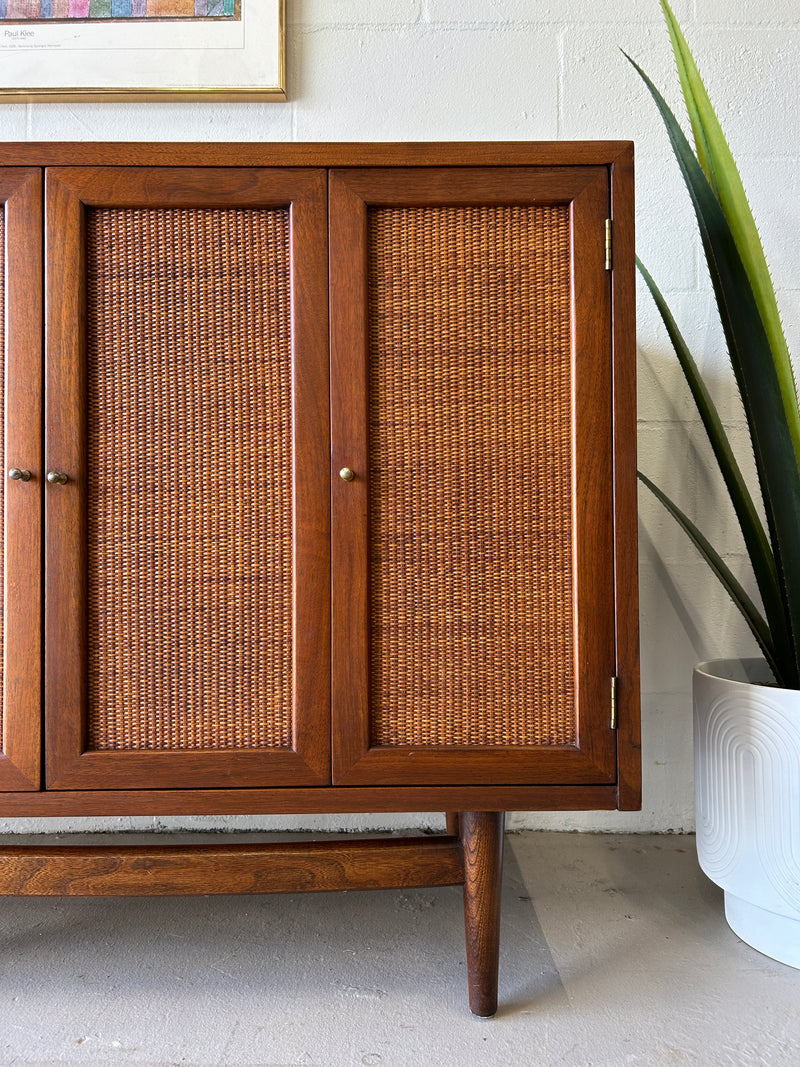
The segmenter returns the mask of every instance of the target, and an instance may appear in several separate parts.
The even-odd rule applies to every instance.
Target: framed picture
[[[207,100],[285,100],[285,0],[0,0],[0,102],[73,102]]]

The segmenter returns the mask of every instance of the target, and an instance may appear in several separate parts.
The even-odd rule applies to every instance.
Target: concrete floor
[[[0,912],[0,1055],[1,1064],[156,1065],[295,1067],[528,1067],[621,1067],[625,1065],[800,1065],[800,972],[769,960],[738,940],[724,923],[721,894],[698,870],[692,837],[526,833],[507,838],[502,929],[500,1011],[493,1020],[475,1020],[467,1010],[460,889],[274,897],[129,899],[4,899]]]

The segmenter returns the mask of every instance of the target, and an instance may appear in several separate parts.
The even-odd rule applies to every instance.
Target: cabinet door
[[[1,530],[2,610],[0,617],[0,639],[2,650],[2,694],[0,700],[0,790],[29,790],[38,788],[40,773],[40,693],[41,625],[40,621],[41,427],[41,336],[42,220],[41,175],[39,169],[0,169],[0,333],[6,358],[0,365],[0,431],[3,435],[4,469],[0,481],[3,521]]]
[[[329,782],[329,431],[328,417],[326,173],[318,170],[227,169],[55,168],[46,175],[46,468],[67,481],[46,485],[46,761],[48,786],[62,788],[290,785]]]
[[[610,282],[604,267],[605,220],[609,213],[608,173],[605,167],[358,170],[332,172],[330,185],[333,480],[333,775],[335,783],[606,783],[615,780],[615,736],[610,724],[610,690],[614,667],[614,626]],[[343,481],[339,468],[351,468],[356,477]]]

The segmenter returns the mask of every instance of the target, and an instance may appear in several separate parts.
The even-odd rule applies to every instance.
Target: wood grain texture
[[[398,207],[512,205],[569,205],[590,186],[603,179],[607,180],[607,168],[602,166],[587,167],[574,164],[568,167],[538,165],[522,167],[473,167],[465,159],[459,167],[401,168],[356,168],[345,170],[332,169],[331,186],[344,184],[356,201],[383,207]],[[331,211],[335,211],[332,196]]]
[[[364,532],[368,521],[367,475],[368,468],[367,407],[367,281],[366,206],[336,171],[329,176],[331,424],[331,586],[345,595],[332,596],[332,655],[331,668],[332,748],[332,774],[334,782],[369,746],[369,658],[367,600],[369,560]],[[338,472],[348,466],[356,475],[352,481],[343,481]]]
[[[616,779],[616,736],[611,727],[610,686],[615,669],[614,624],[613,494],[612,473],[613,442],[612,399],[612,333],[609,274],[604,269],[605,220],[609,210],[609,187],[606,169],[600,169],[573,201],[573,303],[574,325],[573,347],[575,404],[574,429],[574,462],[575,614],[577,621],[577,672],[580,747],[588,761],[608,770],[611,777]]]
[[[142,208],[171,206],[177,208],[208,207],[287,207],[301,200],[312,203],[321,198],[324,203],[326,179],[325,171],[317,168],[267,167],[243,167],[229,164],[219,167],[183,167],[174,162],[167,166],[69,166],[48,168],[47,181],[55,180],[84,206]]]
[[[631,141],[430,142],[404,143],[261,143],[55,142],[8,143],[0,146],[0,166],[87,166],[270,167],[482,166],[489,167],[526,166],[585,166],[610,165],[630,146]]]
[[[485,1017],[494,1015],[497,1010],[504,822],[506,817],[503,812],[462,811],[459,816],[464,866],[464,910],[470,1010],[477,1016]]]
[[[446,812],[446,830],[449,835],[458,836],[460,835],[459,812]]]
[[[82,242],[82,204],[151,203],[154,196],[177,206],[207,203],[209,183],[238,203],[287,204],[304,167],[348,167],[346,178],[358,184],[356,169],[382,167],[381,200],[449,194],[461,203],[470,200],[471,170],[495,168],[498,204],[522,196],[516,172],[529,168],[557,168],[540,187],[541,196],[557,197],[559,183],[580,198],[587,167],[610,173],[617,262],[611,276],[614,425],[614,553],[616,610],[616,672],[619,678],[618,801],[621,807],[638,807],[640,792],[638,645],[636,602],[633,221],[632,144],[624,141],[382,144],[13,144],[0,147],[0,162],[21,166],[61,166],[61,179],[50,173],[55,205],[47,225],[55,247],[71,232],[74,250]],[[609,773],[596,773],[615,743],[603,722],[607,701],[606,679],[597,682],[597,733],[583,729],[572,771],[559,764],[562,752],[541,751],[538,770],[515,770],[513,751],[498,752],[497,766],[477,765],[470,751],[451,751],[453,762],[441,790],[423,785],[441,779],[439,753],[402,752],[394,770],[362,764],[350,787],[317,794],[296,785],[295,771],[265,774],[248,761],[249,753],[236,753],[224,770],[188,760],[180,767],[180,781],[199,785],[199,793],[175,790],[169,761],[156,758],[117,778],[106,762],[86,763],[82,717],[61,714],[70,701],[84,702],[81,678],[55,671],[58,681],[48,700],[51,735],[80,767],[81,793],[22,798],[19,791],[31,787],[30,777],[7,779],[10,806],[14,811],[78,813],[83,802],[99,813],[103,800],[85,790],[111,786],[109,809],[157,812],[163,802],[169,809],[244,811],[253,803],[268,811],[396,810],[384,787],[402,779],[410,811],[445,805],[481,808],[499,779],[505,807],[563,810],[609,806]],[[333,479],[334,502],[348,500],[359,523],[365,513],[366,485],[340,483],[338,467],[351,464],[335,454],[338,445],[365,423],[363,395],[358,380],[334,380],[333,468],[319,441],[327,431],[325,344],[325,218],[306,224],[298,200],[294,220],[316,250],[307,277],[296,294],[307,309],[295,326],[309,331],[305,342],[318,348],[315,361],[295,360],[296,387],[305,394],[308,417],[297,430],[309,482],[298,490],[296,504],[300,510]],[[71,294],[50,312],[47,327],[53,346],[73,367],[62,382],[52,368],[48,372],[48,393],[59,407],[81,392],[82,264],[74,259],[65,266]],[[306,673],[306,691],[297,693],[298,707],[325,702],[328,624],[326,589],[320,585],[296,619],[295,642],[320,650],[319,669]],[[334,683],[335,699],[358,705],[367,652],[336,617],[334,643],[340,668]],[[297,572],[312,576],[326,571],[328,552],[328,510],[308,503],[305,522],[310,532],[305,557],[297,556]],[[80,524],[79,495],[69,483],[60,497],[72,521],[59,532],[58,520],[49,523],[48,553],[61,560]],[[296,719],[294,743],[326,760],[327,719],[311,714]],[[76,569],[53,579],[63,595],[63,619],[80,618],[82,561]],[[334,561],[334,582],[349,569],[356,601],[364,581],[363,559],[347,538],[335,548],[348,563],[344,571]],[[340,290],[351,309],[332,311],[347,318],[363,314],[363,293],[339,279]],[[360,725],[340,743],[362,752],[369,747],[368,721],[359,705]],[[243,784],[286,785],[287,789],[216,791],[203,786]],[[14,730],[10,746],[27,737],[29,757],[39,758],[35,736]],[[273,181],[235,172],[241,169],[281,168]],[[331,220],[346,238],[355,236],[350,221]],[[593,464],[592,432],[586,431],[583,448]],[[37,273],[35,248],[26,258],[32,275]],[[62,412],[54,408],[47,428],[57,427]],[[327,782],[322,763],[318,763],[314,782]],[[589,338],[596,326],[587,313],[584,331]],[[352,193],[357,216],[366,201]],[[79,425],[75,450],[80,457],[82,434]],[[596,700],[584,685],[581,700]],[[76,645],[79,662],[84,655],[79,634]],[[26,230],[34,245],[35,225]],[[0,773],[9,772],[5,753]],[[48,508],[58,498],[48,491]],[[152,168],[169,172],[159,179]]]
[[[18,846],[0,847],[0,894],[28,896],[86,896],[275,893],[403,888],[456,885],[463,881],[462,850],[457,837],[361,839],[350,842],[337,841],[295,842],[280,844],[180,845]]]
[[[45,470],[64,472],[69,480],[64,485],[45,485],[45,645],[48,649],[44,678],[46,755],[46,783],[56,784],[60,760],[77,755],[85,747],[86,661],[85,632],[86,578],[85,483],[79,476],[85,469],[85,268],[84,218],[81,203],[72,190],[52,173],[47,175],[45,204],[46,226],[45,262],[48,287],[45,296]]]
[[[346,465],[357,471],[354,482],[334,482],[332,497],[333,546],[333,681],[332,706],[334,783],[344,785],[454,783],[608,783],[616,778],[616,738],[610,727],[610,679],[615,670],[614,643],[611,380],[611,329],[608,273],[604,270],[604,233],[610,203],[606,167],[562,169],[333,170],[330,177],[331,245],[331,363],[333,470]],[[367,400],[370,345],[367,275],[367,217],[369,206],[564,204],[572,222],[570,295],[574,325],[571,354],[574,369],[573,546],[577,579],[575,677],[578,707],[577,744],[524,746],[520,745],[375,744],[370,730],[370,619],[368,582],[370,521]],[[493,472],[475,471],[479,479]],[[451,493],[441,506],[451,506]]]
[[[0,790],[34,790],[39,787],[41,755],[41,558],[41,503],[43,479],[41,456],[42,380],[42,179],[38,169],[0,171],[0,199],[3,203],[4,242],[3,259],[5,322],[4,422],[3,514],[3,644],[2,648],[3,734],[0,746]],[[8,480],[7,472],[12,466],[31,470],[29,482]]]
[[[428,812],[488,808],[493,804],[506,810],[572,811],[577,810],[613,810],[616,805],[616,785],[598,786],[507,786],[491,784],[483,786],[328,788],[323,787],[262,789],[234,788],[223,789],[105,790],[49,790],[41,793],[19,792],[0,794],[0,817],[38,817],[152,815],[195,815],[312,814],[354,812]]]
[[[611,185],[613,228],[612,312],[614,346],[614,418],[615,440],[614,467],[616,619],[618,730],[618,806],[620,810],[639,810],[642,800],[641,734],[637,514],[637,461],[635,312],[634,153],[633,144],[622,148],[611,167]]]
[[[318,685],[319,674],[326,675],[329,654],[328,519],[328,466],[326,174],[322,171],[140,169],[108,168],[84,170],[69,168],[48,171],[48,465],[69,474],[67,485],[47,487],[48,526],[46,619],[52,655],[47,660],[48,778],[49,787],[177,786],[325,784],[329,779],[329,720],[327,687]],[[234,211],[279,206],[290,211],[291,394],[287,402],[292,417],[293,471],[289,505],[293,510],[291,551],[294,619],[287,640],[293,662],[291,739],[288,747],[171,751],[134,745],[122,751],[98,751],[90,746],[86,728],[88,700],[87,609],[89,587],[87,579],[87,363],[85,218],[87,210],[128,210],[135,208],[183,211],[224,206]],[[205,359],[229,359],[222,322],[201,341]],[[210,501],[216,485],[202,486],[202,464],[191,487],[189,501]],[[198,525],[192,536],[203,543],[202,507],[196,509]],[[247,475],[268,479],[285,475],[265,469]],[[156,706],[151,701],[140,712],[153,715]],[[128,337],[128,351],[143,340]],[[165,468],[173,461],[174,449],[163,460]],[[242,419],[259,417],[245,409]],[[159,335],[157,359],[163,355]],[[187,432],[200,433],[196,423]],[[235,641],[235,632],[221,638]],[[234,466],[241,457],[229,456]]]

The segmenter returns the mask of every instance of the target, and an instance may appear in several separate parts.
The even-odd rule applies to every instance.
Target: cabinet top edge
[[[207,143],[203,142],[16,142],[0,143],[0,166],[205,166],[226,167],[293,166],[338,167],[384,166],[520,166],[610,165],[624,158],[633,159],[633,141],[586,141],[354,142]]]

